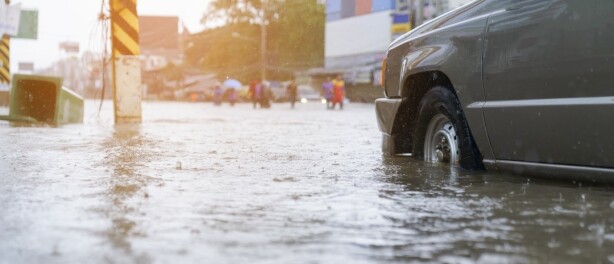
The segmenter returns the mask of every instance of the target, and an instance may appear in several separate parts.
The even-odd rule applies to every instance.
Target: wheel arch
[[[395,153],[411,153],[413,144],[413,129],[415,128],[419,109],[418,109],[420,102],[425,94],[431,89],[435,87],[443,87],[451,91],[457,99],[459,99],[454,88],[453,84],[448,76],[443,72],[439,70],[429,70],[415,73],[406,77],[402,85],[401,94],[402,102],[397,113],[393,127],[393,133],[397,135],[404,135],[396,138],[395,147]]]

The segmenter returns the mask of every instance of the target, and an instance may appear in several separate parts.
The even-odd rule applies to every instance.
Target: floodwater
[[[300,105],[292,111],[288,105],[275,105],[269,110],[252,110],[250,105],[216,107],[202,103],[144,103],[144,122],[140,125],[112,126],[111,104],[106,101],[101,114],[97,115],[97,102],[87,101],[85,124],[58,127],[16,127],[0,122],[0,263],[403,263],[412,262],[475,263],[614,263],[614,189],[570,182],[547,181],[518,176],[484,172],[466,172],[429,164],[406,157],[383,157],[380,152],[380,140],[372,104],[349,104],[344,111],[329,111],[319,104]]]

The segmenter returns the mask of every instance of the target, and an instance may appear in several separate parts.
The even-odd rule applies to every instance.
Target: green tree
[[[324,29],[325,17],[324,6],[315,0],[213,0],[202,22],[210,28],[200,33],[193,35],[186,47],[186,60],[188,64],[200,67],[208,71],[213,71],[222,77],[227,77],[237,78],[246,81],[259,77],[262,63],[260,53],[262,22],[266,27],[266,70],[268,79],[288,79],[295,71],[322,66],[324,57]]]

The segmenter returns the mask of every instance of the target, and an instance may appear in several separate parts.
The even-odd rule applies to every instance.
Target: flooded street
[[[497,173],[459,171],[424,163],[408,157],[382,157],[380,149],[380,137],[372,104],[349,104],[344,111],[330,111],[320,104],[302,104],[292,111],[287,104],[277,104],[266,110],[253,110],[250,104],[216,107],[210,104],[148,102],[143,104],[143,124],[113,126],[111,102],[106,102],[99,117],[97,101],[86,101],[85,124],[58,127],[14,127],[5,122],[0,124],[0,263],[396,263],[419,262],[466,263],[614,263],[614,189],[571,182],[557,182]]]

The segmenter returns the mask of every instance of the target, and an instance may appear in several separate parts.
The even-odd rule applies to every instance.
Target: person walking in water
[[[260,81],[256,80],[252,80],[250,84],[249,91],[249,92],[253,105],[254,110],[260,102],[263,90],[262,88],[262,84]]]
[[[324,99],[325,97],[327,109],[331,109],[332,108],[333,88],[333,82],[332,82],[330,77],[327,77],[325,82],[323,82],[322,87],[323,93]]]
[[[260,81],[258,86],[257,87],[257,91],[259,91],[259,100],[260,108],[262,108],[267,109],[271,107],[270,101],[271,95],[271,91],[263,81]]]
[[[234,106],[237,100],[237,93],[235,88],[229,88],[226,93],[227,93],[227,97],[228,101],[232,107],[233,106]]]
[[[297,100],[298,92],[298,88],[295,79],[292,79],[290,83],[288,84],[286,94],[291,105],[291,108],[294,108],[295,104],[295,103]]]
[[[337,75],[337,76],[333,81],[333,92],[332,105],[332,109],[336,108],[337,102],[340,106],[341,111],[343,108],[343,103],[345,96],[345,89],[344,82],[341,76],[342,75]]]
[[[222,88],[218,85],[216,85],[214,89],[214,105],[218,106],[221,105],[223,98],[223,92]]]

